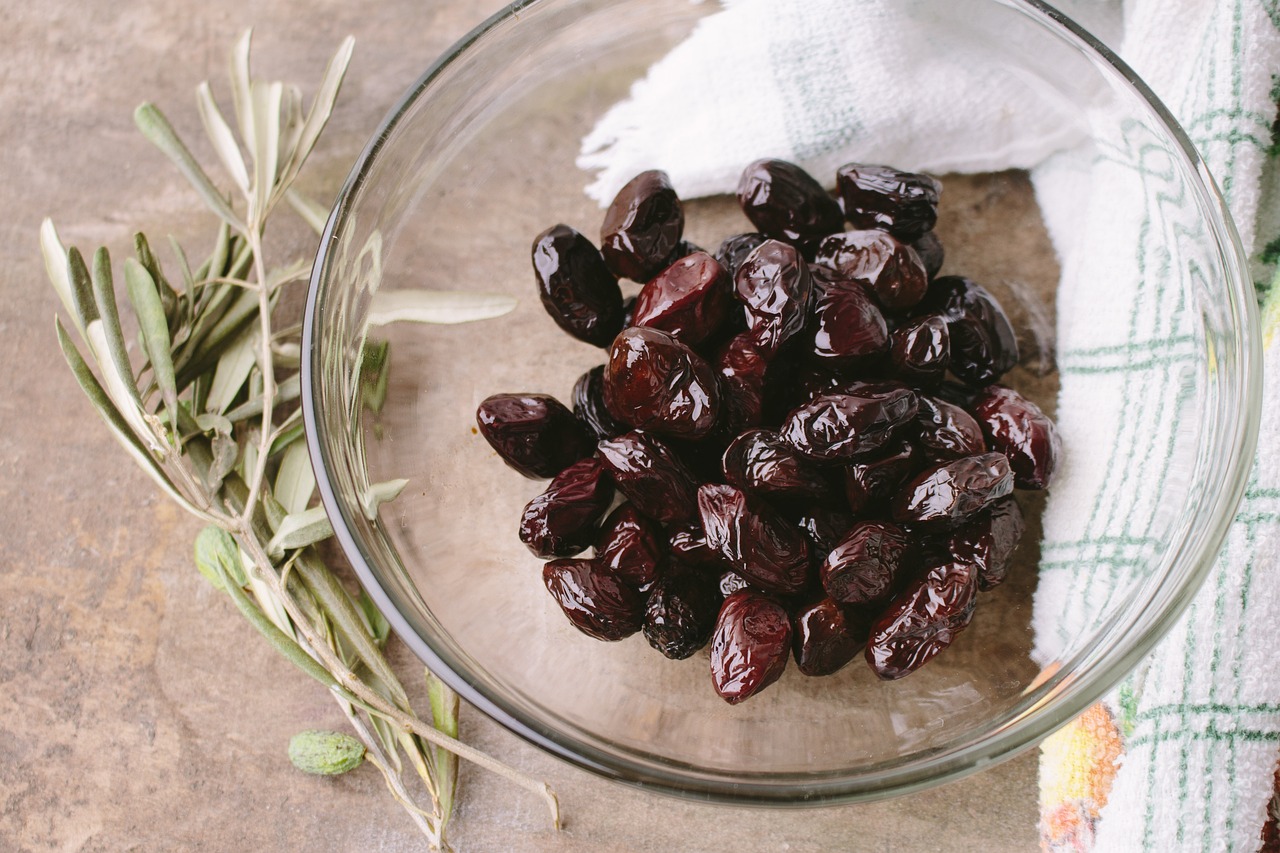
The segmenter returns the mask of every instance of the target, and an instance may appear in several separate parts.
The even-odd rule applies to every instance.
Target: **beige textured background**
[[[439,52],[501,5],[497,0],[403,0],[361,4],[314,0],[233,0],[229,2],[56,0],[36,4],[0,0],[0,296],[0,790],[0,850],[404,851],[424,847],[372,768],[327,781],[293,771],[284,753],[289,735],[306,727],[340,727],[336,709],[316,686],[271,652],[194,570],[189,556],[196,525],[161,497],[108,437],[62,363],[51,328],[56,298],[45,282],[35,242],[39,219],[53,215],[65,240],[87,249],[103,243],[123,258],[135,229],[199,243],[210,227],[194,196],[133,128],[130,111],[144,98],[158,102],[188,138],[199,132],[192,91],[201,79],[221,80],[225,52],[245,24],[255,25],[258,72],[312,86],[344,33],[357,36],[356,56],[329,135],[311,165],[307,183],[317,195],[335,190],[364,141],[400,93]],[[608,784],[541,754],[472,711],[463,720],[463,738],[554,784],[565,808],[565,830],[553,834],[538,803],[493,777],[468,769],[453,838],[460,851],[821,851],[1028,850],[1035,846],[1035,757],[1030,753],[961,782],[888,803],[797,812],[726,809],[682,803]]]

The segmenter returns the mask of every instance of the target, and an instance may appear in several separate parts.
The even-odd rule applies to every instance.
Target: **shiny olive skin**
[[[921,301],[927,292],[929,277],[923,262],[915,250],[885,231],[872,229],[849,231],[829,235],[819,244],[814,257],[814,263],[831,268],[845,277],[865,282],[878,301],[887,311],[901,312],[911,308]]]
[[[863,283],[816,266],[810,269],[813,285],[813,298],[809,326],[813,334],[811,354],[818,361],[838,369],[858,366],[887,351],[889,344],[889,331],[884,315],[869,296]]]
[[[1025,531],[1025,520],[1021,509],[1014,496],[993,503],[988,510],[978,515],[955,530],[948,540],[949,553],[958,561],[973,564],[978,568],[978,589],[986,591],[1005,581],[1014,553]]]
[[[553,477],[569,465],[591,454],[594,445],[580,423],[566,407],[552,396],[540,394],[497,394],[487,398],[477,407],[476,420],[479,432],[508,465],[527,477],[536,479]]]
[[[637,298],[632,323],[637,326],[646,326],[668,332],[686,345],[696,346],[712,335],[723,325],[729,311],[737,306],[734,300],[732,279],[720,264],[707,253],[698,251],[679,259],[661,271],[642,288]]]
[[[630,427],[620,423],[610,414],[604,400],[604,383],[605,365],[598,365],[580,376],[576,382],[572,391],[573,413],[596,441],[613,437],[629,431]]]
[[[608,473],[595,457],[580,460],[566,468],[555,477],[544,492],[537,496],[526,505],[519,527],[520,538],[535,556],[543,558],[574,556],[594,543],[598,521],[608,509],[614,494],[613,484]]]
[[[748,330],[752,342],[767,358],[771,358],[793,337],[803,330],[809,313],[813,287],[808,265],[794,247],[776,240],[768,240],[756,248],[743,260],[735,276],[735,293],[745,307]]]
[[[950,350],[949,367],[952,373],[963,382],[978,388],[995,382],[1018,362],[1019,352],[1015,333],[1006,313],[996,298],[983,287],[968,279],[957,276],[946,276],[934,280],[919,308],[921,313],[941,315],[947,324]]]
[[[1006,458],[1001,453],[985,453],[938,464],[927,468],[901,490],[892,502],[891,517],[899,523],[922,522],[954,523],[963,520],[1011,493],[1013,489],[1013,473]]]
[[[686,659],[707,644],[715,627],[721,602],[714,579],[676,564],[655,585],[647,600],[643,632],[649,644],[670,659]]]
[[[707,435],[715,425],[719,410],[719,386],[712,368],[694,351],[666,332],[636,325],[620,333],[611,346],[604,384],[604,400],[609,413],[616,419],[633,427],[672,437],[696,439]]]
[[[801,609],[793,620],[793,654],[798,670],[808,676],[822,676],[834,674],[855,658],[864,645],[870,630],[870,618],[864,612],[846,607],[828,597]]]
[[[621,289],[596,248],[587,238],[569,226],[561,224],[548,229],[535,239],[531,255],[541,303],[547,312],[562,330],[579,340],[601,347],[607,347],[624,325],[624,313]]]
[[[666,443],[654,436],[633,431],[599,443],[597,447],[598,458],[613,480],[618,491],[630,501],[642,515],[664,523],[690,522],[698,518],[697,495],[698,483],[691,471]]]
[[[890,360],[893,372],[902,381],[919,386],[927,387],[936,385],[941,382],[950,363],[950,336],[946,322],[939,314],[925,316],[905,323],[894,330],[890,339]]]
[[[843,223],[843,216],[838,203],[812,176],[793,163],[775,159],[762,159],[749,164],[742,173],[737,189],[737,198],[744,213],[760,232],[770,237],[793,242],[824,236],[840,229]]]
[[[582,632],[599,640],[616,641],[636,633],[642,627],[644,616],[644,597],[622,582],[597,560],[587,559],[560,559],[548,562],[543,567],[543,581],[548,591],[572,624]]]
[[[882,229],[907,242],[914,241],[933,228],[937,220],[937,208],[942,184],[927,175],[902,171],[888,166],[850,163],[837,170],[837,187],[843,202],[845,217],[858,229]]]
[[[979,394],[973,401],[970,409],[979,423],[991,448],[1004,454],[1012,467],[1016,486],[1025,489],[1044,489],[1048,487],[1057,468],[1061,450],[1061,441],[1053,421],[1035,404],[1012,389],[1001,386],[991,386]]]
[[[601,253],[610,270],[618,276],[645,283],[673,260],[672,256],[680,244],[684,227],[684,215],[682,205],[666,173],[658,170],[649,170],[636,175],[620,190],[607,209],[601,229]]]
[[[791,653],[791,625],[786,610],[779,604],[766,596],[744,588],[727,597],[720,608],[712,640],[710,661],[713,686],[719,696],[730,704],[737,704],[758,693],[776,681],[784,670]]]
[[[823,461],[848,460],[873,452],[886,445],[900,428],[911,422],[917,412],[917,395],[905,387],[883,391],[856,391],[846,394],[824,394],[795,409],[786,417],[779,432],[783,439],[804,455]]]
[[[911,477],[915,475],[925,463],[923,454],[915,444],[903,439],[891,444],[877,456],[870,459],[854,461],[845,468],[845,484],[846,498],[851,511],[859,515],[885,505]]]
[[[977,594],[977,569],[974,565],[957,562],[947,562],[930,568],[924,576],[913,583],[889,605],[872,627],[865,650],[866,660],[878,677],[886,681],[901,678],[920,668],[953,642],[955,638],[971,621]]]
[[[763,501],[751,497],[734,486],[708,483],[699,488],[697,497],[699,513],[708,544],[719,552],[734,571],[764,590],[787,595],[800,591],[808,581],[809,563],[809,544],[804,534]]]
[[[894,591],[901,572],[908,545],[908,535],[902,528],[889,522],[877,521],[863,521],[855,524],[826,557],[820,569],[819,578],[828,596],[843,604],[877,604],[887,601]]]
[[[641,592],[647,592],[658,579],[665,554],[665,537],[660,525],[644,516],[631,504],[623,503],[611,512],[602,524],[595,546],[596,559],[621,580]]]
[[[948,402],[921,394],[916,419],[919,430],[916,440],[920,447],[934,459],[952,459],[984,453],[987,447],[982,428],[970,414],[960,407]]]
[[[723,472],[727,482],[747,492],[762,495],[820,498],[830,490],[829,482],[818,466],[800,454],[775,433],[767,430],[756,429],[743,432],[728,447],[722,457]]]

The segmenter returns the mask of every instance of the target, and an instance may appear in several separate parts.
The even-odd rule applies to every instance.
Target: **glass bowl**
[[[602,351],[561,335],[539,305],[528,256],[532,236],[562,221],[595,238],[602,212],[582,191],[592,177],[575,165],[583,135],[662,57],[719,7],[680,0],[536,0],[515,3],[464,38],[413,85],[364,151],[335,203],[314,268],[305,318],[303,372],[305,423],[323,500],[343,550],[399,636],[463,697],[517,734],[580,767],[645,788],[715,801],[790,804],[863,800],[918,789],[988,765],[1040,740],[1112,688],[1170,627],[1207,573],[1240,497],[1252,454],[1258,407],[1258,332],[1244,255],[1213,181],[1184,134],[1147,88],[1101,45],[1050,7],[1027,0],[914,0],[901,6],[909,15],[951,23],[933,27],[936,57],[996,56],[1009,82],[1049,100],[1090,157],[1105,157],[1135,139],[1158,181],[1117,182],[1115,192],[1148,193],[1143,230],[1100,245],[1089,261],[1122,293],[1133,289],[1133,244],[1164,260],[1164,287],[1128,293],[1138,304],[1152,300],[1183,329],[1181,357],[1157,378],[1179,402],[1177,411],[1132,413],[1135,423],[1174,423],[1176,428],[1134,432],[1126,456],[1092,465],[1098,436],[1061,411],[1066,458],[1049,500],[1048,516],[1099,497],[1116,476],[1151,484],[1141,500],[1107,504],[1107,518],[1141,537],[1098,538],[1040,553],[1044,494],[1023,492],[1030,525],[1009,582],[982,597],[972,626],[932,663],[901,681],[879,682],[860,659],[829,678],[805,678],[792,665],[775,686],[734,707],[711,690],[706,649],[684,661],[667,661],[638,636],[610,644],[576,632],[542,588],[540,566],[515,536],[522,506],[544,488],[505,467],[475,430],[475,406],[493,392],[542,391],[566,400],[577,376],[604,360]],[[1015,316],[1027,355],[1005,380],[1055,413],[1062,371],[1073,370],[1074,400],[1115,404],[1125,384],[1090,378],[1087,366],[1054,368],[1054,338],[1088,330],[1055,318],[1059,270],[1025,171],[946,177],[938,231],[948,251],[947,269],[984,282]],[[515,296],[518,307],[501,317],[456,325],[385,323],[390,293],[423,289],[477,291]],[[730,197],[687,200],[688,237],[713,248],[724,235],[751,229]],[[1036,608],[1076,612],[1051,638],[1032,635],[1032,594],[1042,584]],[[1051,225],[1063,239],[1087,238],[1096,211],[1082,205]],[[407,478],[401,496],[373,510],[370,483]],[[1105,592],[1047,580],[1052,572],[1106,578]],[[910,169],[890,151],[876,151],[877,159]]]

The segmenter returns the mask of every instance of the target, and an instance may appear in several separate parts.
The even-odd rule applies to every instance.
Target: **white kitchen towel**
[[[1141,557],[1162,545],[1144,536],[1161,517],[1163,495],[1193,487],[1171,449],[1194,435],[1184,379],[1202,357],[1189,306],[1177,300],[1196,264],[1195,212],[1169,179],[1166,152],[1140,121],[1127,123],[1097,145],[1085,145],[1075,114],[1048,89],[1011,74],[980,48],[962,57],[940,51],[945,28],[982,26],[945,10],[981,10],[972,3],[935,4],[931,21],[913,0],[729,0],[651,70],[584,140],[579,165],[597,173],[587,192],[603,204],[636,171],[662,167],[685,197],[733,191],[742,164],[762,155],[792,159],[820,176],[853,159],[936,172],[1031,168],[1042,213],[1062,263],[1057,354],[1061,380],[1059,422],[1066,444],[1063,484],[1050,495],[1034,617],[1037,660],[1049,664],[1075,633],[1088,630],[1103,600],[1126,591]],[[1205,586],[1170,635],[1115,694],[1047,744],[1042,760],[1042,840],[1052,850],[1258,850],[1280,746],[1280,526],[1280,347],[1269,346],[1278,314],[1267,270],[1259,263],[1266,337],[1264,410],[1259,455],[1244,504]],[[1280,238],[1280,205],[1271,150],[1280,67],[1280,4],[1272,0],[1075,0],[1065,10],[1120,52],[1185,126],[1224,192],[1248,250]],[[748,118],[725,112],[746,90],[754,100]],[[1158,226],[1169,239],[1144,243],[1132,236]],[[745,132],[732,138],[716,130],[742,121]],[[668,121],[671,103],[681,103],[681,122]]]

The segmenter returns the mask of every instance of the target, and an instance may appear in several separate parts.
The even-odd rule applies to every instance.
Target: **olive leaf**
[[[373,295],[369,309],[368,322],[370,326],[380,326],[395,322],[407,321],[440,324],[467,323],[501,316],[513,310],[518,303],[514,297],[498,294],[451,291],[407,290],[387,291],[380,290]]]
[[[177,240],[168,240],[181,272],[180,290],[171,286],[145,234],[134,235],[134,256],[123,264],[124,289],[137,320],[140,355],[129,351],[116,297],[111,257],[99,248],[88,265],[77,248],[64,246],[51,220],[40,223],[39,244],[47,276],[82,343],[78,345],[56,317],[55,334],[75,380],[116,440],[164,493],[207,524],[194,540],[195,566],[278,651],[330,690],[396,797],[435,849],[447,849],[444,834],[455,799],[457,756],[461,754],[544,798],[558,827],[558,805],[544,784],[528,779],[457,740],[458,699],[440,683],[429,681],[431,723],[415,716],[404,688],[382,652],[391,628],[365,593],[350,593],[313,547],[334,532],[322,507],[309,507],[316,490],[299,406],[300,325],[275,326],[273,314],[289,284],[307,279],[307,260],[267,265],[263,253],[264,223],[282,198],[314,229],[322,229],[328,213],[291,186],[330,115],[352,51],[349,38],[336,53],[304,118],[299,88],[251,78],[249,63],[251,32],[246,30],[231,52],[230,75],[238,137],[205,83],[195,93],[204,131],[239,198],[224,196],[156,105],[144,102],[133,114],[139,128],[177,167],[217,218],[210,254],[195,269]],[[515,301],[487,294],[436,294],[383,298],[386,319],[453,323],[489,317],[511,310]],[[389,350],[386,342],[370,344],[362,359],[360,399],[379,407],[386,396]],[[375,291],[381,275],[381,235],[374,231],[354,262],[358,281]],[[370,519],[407,486],[403,479],[369,485],[359,503]],[[429,800],[405,787],[399,774],[408,766],[418,775]]]

